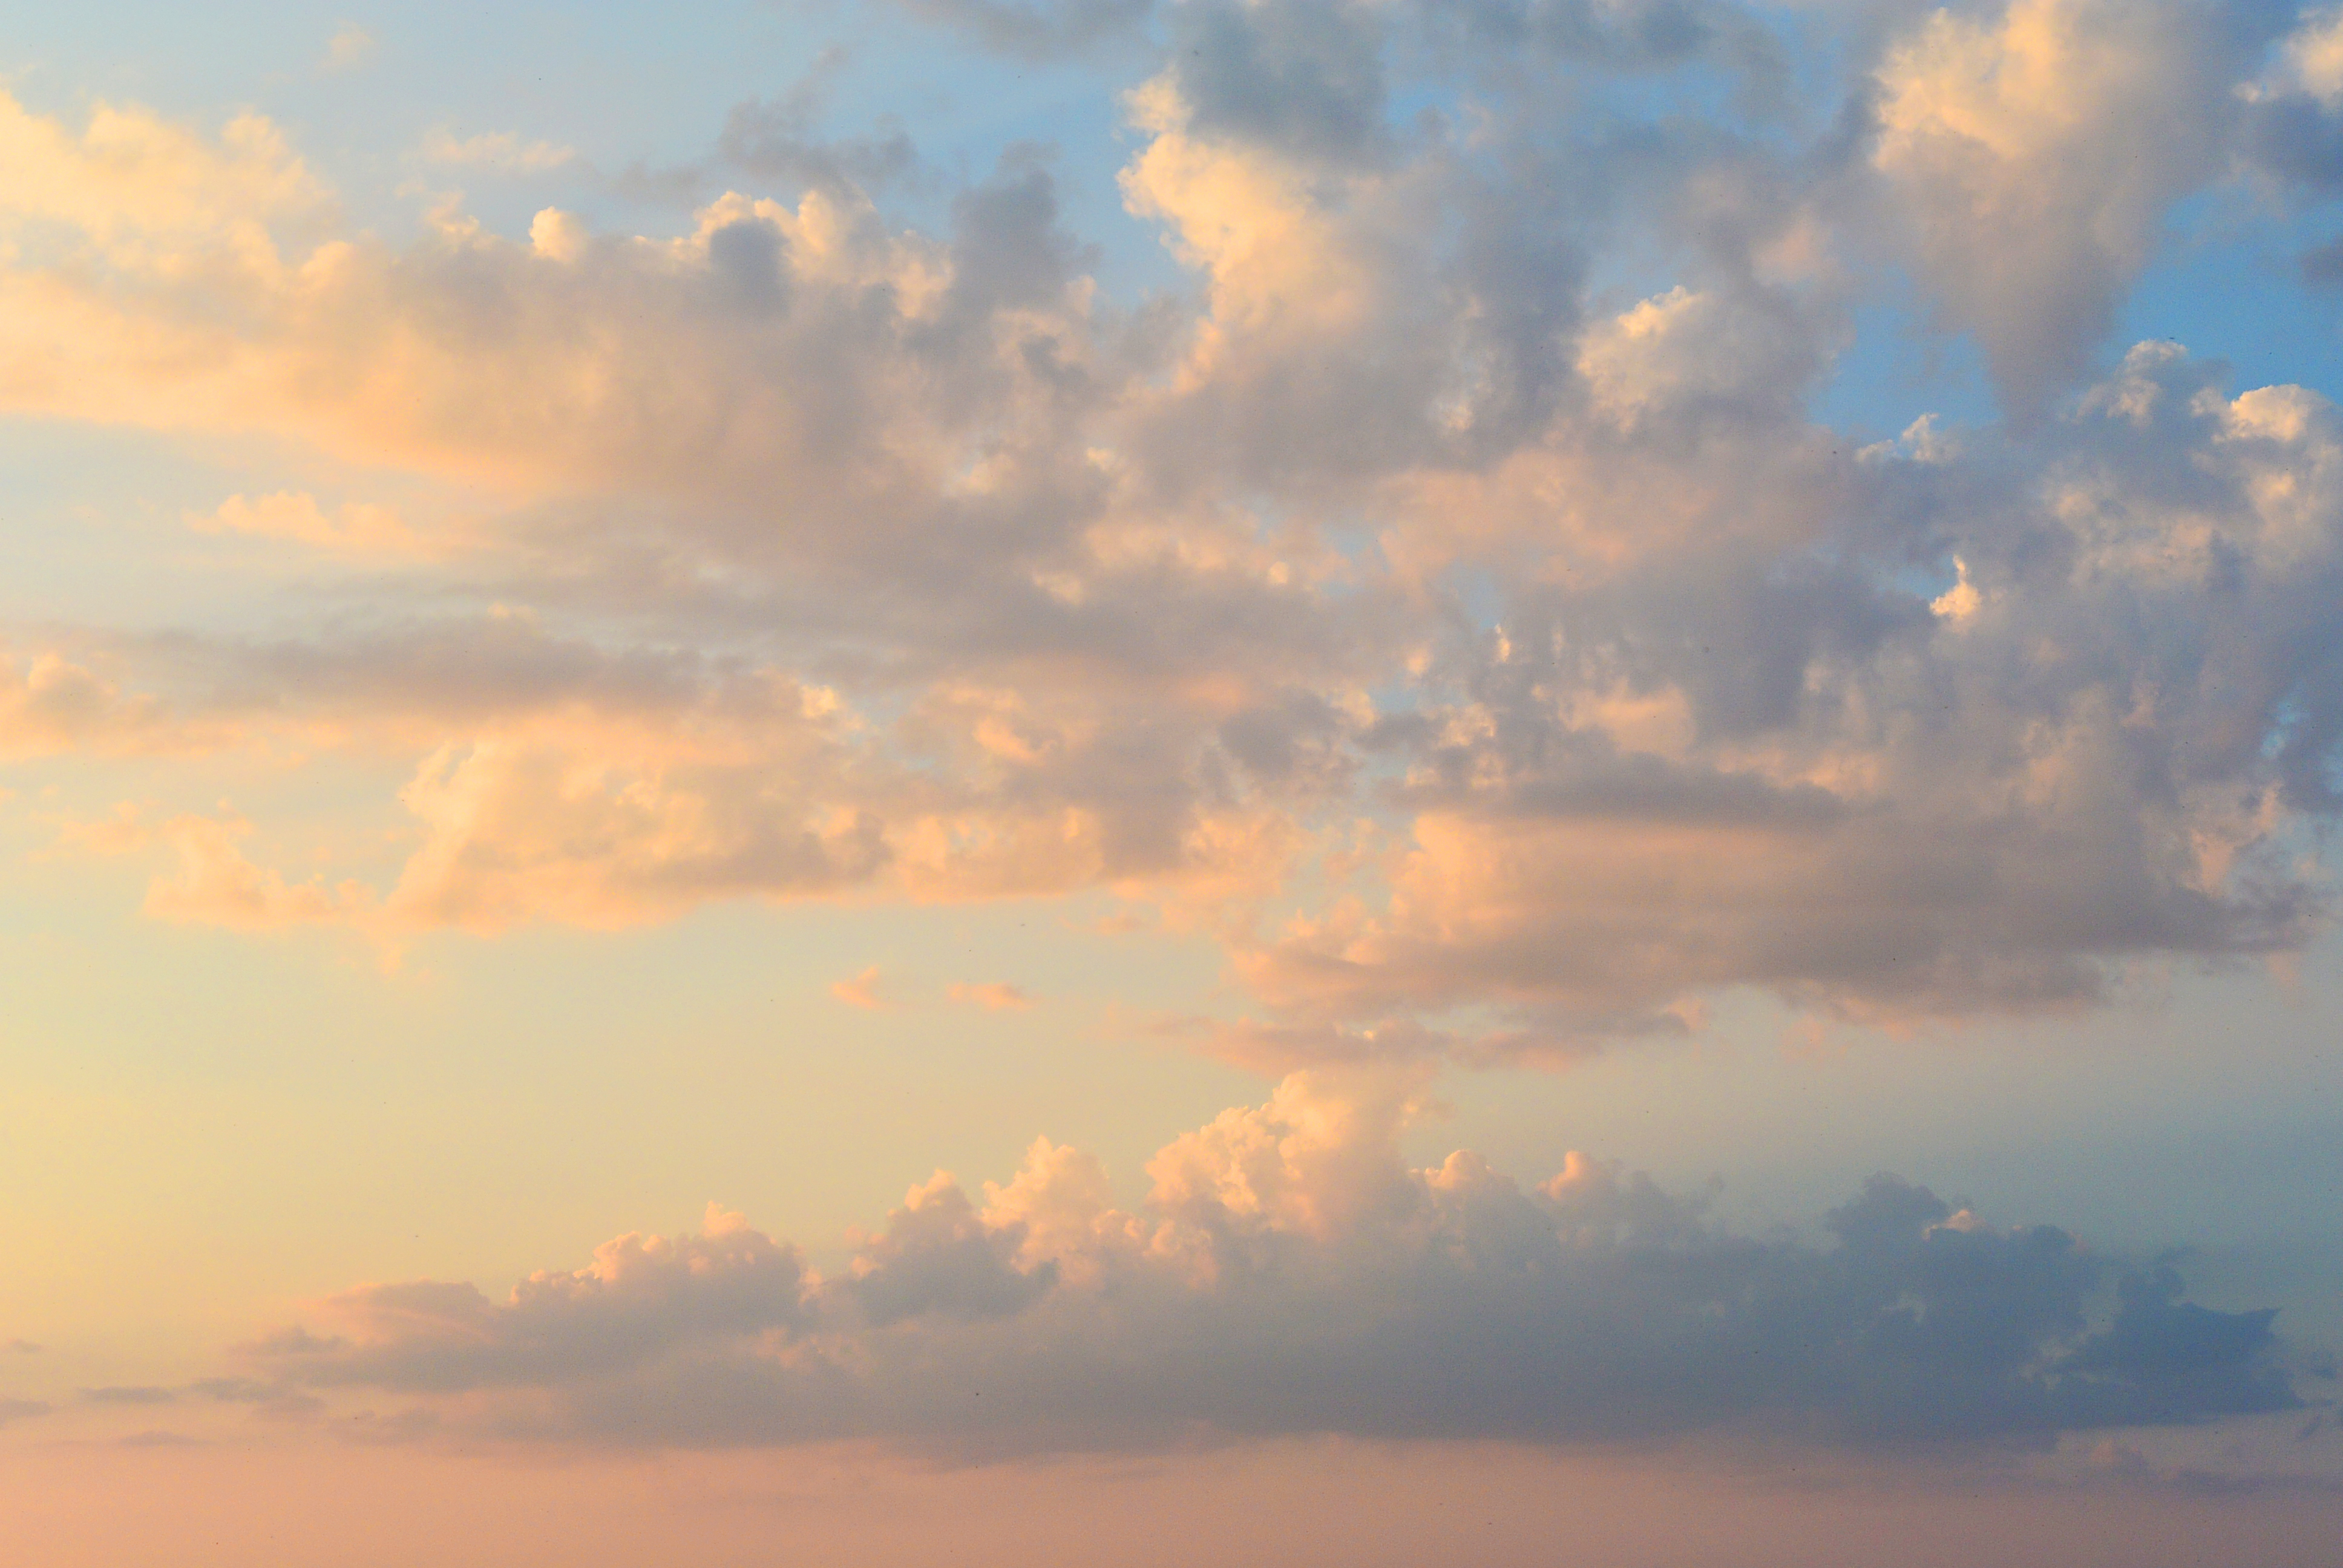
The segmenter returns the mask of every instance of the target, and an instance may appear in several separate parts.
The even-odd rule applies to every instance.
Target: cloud
[[[833,983],[830,989],[834,999],[851,1006],[874,1011],[891,1005],[880,993],[881,971],[877,965],[867,967],[855,975]]]
[[[266,440],[365,471],[401,508],[255,483],[198,523],[335,553],[337,590],[291,589],[268,638],[94,629],[0,669],[0,748],[16,756],[298,743],[404,768],[379,809],[413,849],[390,877],[288,875],[232,823],[181,814],[149,910],[257,931],[329,922],[377,935],[641,925],[721,900],[1116,898],[1137,925],[1222,943],[1248,1021],[1185,1037],[1269,1071],[1314,1061],[1565,1062],[1609,1042],[1694,1030],[1720,994],[1754,988],[1816,1015],[1899,1026],[2096,1006],[2141,967],[2298,952],[2330,919],[2315,842],[2337,810],[2343,424],[2309,388],[2228,386],[2217,361],[2148,344],[2106,366],[2105,335],[2174,200],[2255,164],[2263,110],[2324,116],[2309,31],[2266,83],[2252,17],[2053,0],[1845,24],[1844,116],[1814,125],[1766,94],[1789,45],[1768,21],[1723,5],[1363,7],[1184,7],[1124,102],[1133,142],[1118,189],[1184,270],[1180,288],[1114,300],[1040,149],[1016,146],[906,227],[870,194],[906,167],[888,146],[819,134],[825,73],[733,116],[716,152],[744,180],[665,232],[625,233],[550,207],[508,236],[450,205],[407,243],[350,228],[277,132],[254,121],[213,136],[126,108],[71,125],[5,106],[25,169],[0,269],[0,405],[23,415]],[[1906,266],[1941,328],[1977,334],[2014,412],[1964,428],[1921,419],[1891,442],[1809,417],[1863,316]],[[956,8],[970,26],[1106,27],[1106,10]]]
[[[321,1389],[360,1387],[409,1393],[462,1430],[643,1442],[787,1443],[852,1436],[955,1452],[1101,1449],[1326,1431],[1372,1438],[1642,1442],[1742,1428],[1852,1446],[2041,1437],[2060,1430],[2150,1425],[2295,1406],[2268,1312],[2219,1312],[2184,1302],[2168,1265],[2127,1273],[2050,1226],[1999,1230],[1917,1188],[1883,1176],[1825,1220],[1825,1242],[1735,1236],[1644,1179],[1577,1154],[1548,1182],[1524,1189],[1466,1151],[1423,1170],[1401,1159],[1398,1136],[1423,1103],[1423,1076],[1384,1070],[1290,1077],[1264,1106],[1232,1109],[1157,1154],[1141,1209],[1120,1212],[1095,1159],[1042,1140],[980,1208],[944,1173],[915,1188],[840,1275],[816,1276],[789,1250],[719,1210],[701,1236],[619,1238],[582,1271],[535,1275],[498,1302],[463,1284],[365,1285],[318,1304],[328,1335],[288,1332],[251,1349],[272,1376]]]
[[[42,1402],[14,1399],[0,1399],[0,1427],[4,1427],[15,1422],[31,1419],[48,1413],[52,1407]]]
[[[1891,51],[1878,74],[1876,165],[1909,220],[1916,255],[1946,321],[1975,333],[2005,397],[2029,415],[2080,376],[2155,246],[2163,213],[2175,199],[2218,174],[2237,109],[2235,89],[2255,43],[2217,7],[2086,0],[2013,0],[1996,12],[1937,11]]]
[[[372,57],[379,45],[373,35],[355,23],[344,22],[328,41],[319,68],[329,74],[349,71],[361,65]]]
[[[493,1302],[468,1286],[423,1282],[361,1287],[323,1302],[321,1313],[340,1333],[328,1341],[290,1334],[262,1342],[256,1350],[265,1362],[310,1367],[313,1376],[420,1390],[507,1386],[621,1372],[653,1363],[697,1342],[759,1337],[799,1322],[802,1264],[797,1252],[748,1228],[738,1216],[711,1205],[702,1234],[669,1239],[631,1233],[601,1245],[585,1270],[532,1274],[502,1302]]]
[[[125,694],[118,686],[90,668],[49,649],[22,663],[0,651],[0,757],[34,757],[82,749],[105,749],[131,747],[161,736],[163,715],[152,697]]]
[[[157,1386],[109,1386],[83,1389],[79,1395],[85,1402],[120,1405],[150,1405],[174,1402],[178,1396],[173,1389]]]
[[[394,508],[358,502],[345,503],[329,515],[308,493],[279,492],[249,498],[241,494],[231,496],[210,514],[188,514],[189,525],[203,533],[240,533],[286,539],[327,552],[357,555],[409,555],[431,553],[431,545],[409,528]]]
[[[1946,588],[1910,598],[1798,568],[1764,546],[1765,573],[1715,589],[1667,557],[1622,566],[1615,589],[1562,586],[1516,597],[1514,618],[1457,665],[1458,699],[1395,750],[1410,759],[1411,833],[1378,867],[1389,892],[1305,914],[1236,960],[1255,992],[1302,1020],[1363,1020],[1503,1000],[1528,1027],[1558,1036],[1667,1028],[1666,1009],[1706,990],[1755,983],[1809,1006],[1882,1021],[2085,1004],[2106,995],[2126,954],[2252,954],[2291,948],[2324,920],[2324,893],[2287,871],[2286,811],[2327,809],[2328,658],[2311,582],[2336,569],[2337,514],[2326,511],[2339,427],[2327,401],[2296,387],[2225,395],[2179,350],[2147,345],[2027,449],[2016,490],[1983,479],[1996,458],[1943,455],[1844,472],[1867,505],[1895,510],[1926,494],[1947,498]],[[2162,628],[2152,637],[2114,631],[2153,603]],[[1979,684],[2053,650],[1987,699]]]
[[[952,1000],[995,1011],[1026,1010],[1034,1005],[1035,998],[1021,987],[1006,982],[981,982],[978,983],[955,983],[950,987],[948,994]]]
[[[235,841],[253,829],[240,819],[221,819],[189,815],[170,819],[156,830],[177,856],[177,873],[156,877],[150,885],[143,909],[156,919],[216,926],[255,933],[275,932],[297,926],[365,920],[373,911],[372,891],[352,881],[328,887],[322,879],[290,884],[278,872],[252,864]]]
[[[575,148],[542,140],[526,141],[509,132],[484,133],[460,138],[444,128],[434,132],[423,144],[423,156],[431,162],[453,166],[483,167],[511,173],[530,174],[546,172],[572,163],[578,156]]]
[[[1135,36],[1154,10],[1154,0],[895,0],[902,8],[922,20],[963,31],[990,48],[1028,59],[1047,59],[1073,54]]]

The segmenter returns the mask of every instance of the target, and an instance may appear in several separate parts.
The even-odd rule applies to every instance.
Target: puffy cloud
[[[2326,400],[2297,387],[2226,395],[2177,349],[2147,346],[2050,432],[1996,457],[1903,458],[1840,470],[1862,509],[1925,508],[1956,572],[1932,598],[1793,564],[1803,546],[1750,551],[1731,587],[1668,558],[1622,565],[1617,587],[1521,595],[1513,619],[1459,667],[1456,702],[1413,734],[1406,797],[1419,804],[1408,840],[1382,860],[1388,893],[1311,912],[1238,959],[1249,982],[1297,1016],[1358,1020],[1502,1000],[1550,1032],[1649,1030],[1704,990],[1756,984],[1806,1003],[1886,1020],[2087,1001],[2133,956],[2264,954],[2298,944],[2324,915],[2321,883],[2298,874],[2285,821],[2328,811],[2332,685],[2321,598],[2343,560],[2329,476],[2342,427]]]
[[[37,756],[85,748],[101,749],[136,745],[159,736],[165,718],[152,697],[126,694],[113,680],[50,649],[22,663],[0,651],[0,758]]]
[[[1974,332],[2006,397],[2030,414],[2078,377],[2114,322],[2117,307],[2150,256],[2167,205],[2218,173],[2234,128],[2237,85],[2256,44],[2249,22],[2216,6],[2107,3],[2104,0],[2011,0],[1996,15],[1937,11],[1889,54],[1879,73],[1875,161],[1910,219],[1916,257],[1947,320]]]
[[[671,1238],[629,1234],[602,1244],[584,1270],[532,1274],[501,1302],[492,1302],[469,1286],[425,1283],[361,1286],[321,1303],[319,1316],[337,1332],[327,1340],[298,1332],[265,1340],[256,1348],[264,1360],[300,1366],[313,1379],[377,1383],[406,1389],[443,1390],[538,1384],[630,1372],[704,1342],[759,1337],[799,1323],[804,1271],[799,1253],[749,1228],[740,1217],[711,1205],[701,1234]]]
[[[333,598],[275,638],[116,635],[104,675],[62,658],[0,673],[0,749],[127,749],[143,726],[227,747],[281,738],[401,759],[413,853],[378,885],[287,877],[214,818],[181,818],[148,907],[174,918],[489,934],[540,920],[619,929],[729,898],[994,899],[1105,890],[1224,942],[1250,1017],[1189,1033],[1242,1062],[1558,1061],[1612,1039],[1696,1027],[1715,993],[1753,986],[1823,1012],[1894,1022],[2090,1004],[2141,961],[2226,961],[2298,950],[2327,917],[2323,875],[2302,853],[2334,811],[2338,422],[2310,389],[2225,387],[2209,364],[2148,346],[2071,397],[2172,199],[2252,154],[2266,109],[2323,115],[2315,20],[2255,96],[2237,94],[2268,18],[2055,0],[1846,24],[1848,115],[1814,126],[1767,95],[1786,48],[1765,18],[1722,5],[1351,5],[1183,6],[1125,103],[1136,136],[1119,189],[1187,269],[1187,289],[1125,307],[1105,297],[1041,153],[1014,148],[927,233],[890,219],[869,190],[909,168],[909,141],[827,142],[816,130],[822,77],[733,114],[718,151],[734,172],[793,188],[703,200],[678,234],[622,235],[552,207],[508,238],[447,207],[410,244],[341,229],[307,166],[256,122],[209,138],[134,110],[96,111],[84,130],[5,106],[25,174],[1,205],[24,247],[0,260],[0,403],[21,413],[270,437],[395,474],[398,509],[255,484],[199,523],[376,570],[362,610]],[[1976,332],[2024,418],[1865,445],[1807,417],[1885,256],[1909,256],[1943,324]],[[1021,49],[1107,36],[1141,7],[940,7]]]
[[[1373,1071],[1290,1078],[1265,1106],[1234,1109],[1162,1150],[1141,1211],[1120,1212],[1096,1160],[1042,1139],[980,1210],[943,1173],[914,1189],[844,1273],[818,1279],[787,1249],[717,1210],[704,1236],[618,1239],[584,1271],[533,1276],[500,1303],[463,1284],[367,1285],[319,1304],[331,1336],[289,1330],[252,1349],[272,1376],[322,1388],[353,1385],[420,1395],[460,1427],[665,1442],[788,1442],[852,1435],[958,1450],[1079,1449],[1297,1432],[1563,1442],[1666,1439],[1742,1426],[1843,1443],[2037,1437],[2063,1429],[2184,1422],[2294,1405],[2268,1312],[2221,1312],[2183,1302],[2168,1266],[2127,1274],[2050,1226],[1999,1230],[1919,1189],[1883,1176],[1825,1221],[1825,1243],[1735,1236],[1644,1179],[1578,1154],[1544,1185],[1525,1190],[1466,1151],[1423,1171],[1402,1160],[1398,1136],[1423,1100],[1422,1076]]]
[[[69,226],[100,245],[117,266],[151,266],[169,253],[141,245],[213,240],[257,262],[272,222],[323,216],[327,194],[269,120],[248,114],[230,121],[215,142],[139,108],[96,104],[78,136],[56,121],[30,113],[13,96],[0,92],[0,147],[11,172],[0,187],[0,221],[14,228],[29,221]]]
[[[1811,376],[1813,347],[1803,324],[1793,319],[1772,319],[1708,294],[1694,293],[1681,285],[1590,329],[1584,341],[1577,366],[1599,410],[1622,424],[1631,425],[1652,411],[1719,403],[1744,409],[1794,392]]]
[[[322,879],[289,884],[279,872],[253,864],[237,846],[236,839],[252,830],[246,820],[185,816],[163,824],[158,834],[176,853],[176,874],[159,876],[151,883],[145,904],[146,912],[159,919],[224,927],[249,932],[273,932],[301,925],[366,922],[376,913],[372,890],[349,880],[329,888]]]

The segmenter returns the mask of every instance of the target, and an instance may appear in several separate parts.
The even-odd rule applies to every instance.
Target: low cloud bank
[[[1543,1442],[1664,1440],[1736,1428],[1862,1447],[1917,1442],[2043,1439],[2069,1429],[2181,1423],[2298,1405],[2268,1311],[2224,1313],[2187,1302],[2170,1266],[2123,1270],[2049,1225],[1997,1230],[1921,1188],[1882,1175],[1825,1219],[1823,1241],[1730,1234],[1693,1201],[1582,1154],[1549,1181],[1527,1189],[1465,1151],[1428,1170],[1406,1165],[1399,1134],[1419,1107],[1423,1077],[1374,1071],[1294,1074],[1261,1107],[1233,1109],[1162,1148],[1148,1167],[1153,1188],[1136,1213],[1117,1210],[1095,1157],[1039,1140],[1013,1180],[973,1198],[945,1173],[914,1189],[842,1273],[822,1276],[794,1249],[712,1204],[702,1234],[614,1239],[581,1271],[534,1274],[499,1302],[464,1283],[366,1284],[318,1303],[313,1320],[247,1347],[263,1392],[377,1391],[413,1400],[407,1423],[528,1436],[658,1444],[777,1444],[860,1437],[955,1452],[1081,1451],[1312,1432],[1396,1439],[1501,1439]]]

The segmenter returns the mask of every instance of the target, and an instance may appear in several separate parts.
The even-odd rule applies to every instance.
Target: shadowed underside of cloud
[[[199,531],[360,573],[368,605],[271,641],[127,630],[0,652],[0,757],[170,757],[285,743],[405,759],[413,855],[386,885],[293,881],[248,855],[242,823],[189,814],[106,843],[171,857],[146,904],[157,917],[258,930],[339,924],[386,941],[553,921],[617,930],[728,898],[996,899],[1106,890],[1218,938],[1263,1020],[1232,1052],[1263,1063],[1415,1053],[1539,1060],[1695,1021],[1708,996],[1749,986],[1823,1014],[1889,1023],[2091,1006],[2137,964],[2244,962],[2298,950],[2330,912],[2312,845],[2339,808],[2333,754],[2343,731],[2343,417],[2309,389],[2227,387],[2217,362],[2106,337],[2177,201],[2222,178],[2323,190],[2343,126],[2332,20],[2254,7],[2033,0],[1849,25],[1821,104],[1788,95],[1795,29],[1730,4],[976,4],[910,6],[1022,53],[1163,54],[1122,98],[1134,139],[1121,193],[1188,272],[1185,291],[1129,305],[1104,296],[1042,154],[1012,148],[930,234],[890,220],[873,193],[918,159],[908,141],[824,143],[813,88],[733,116],[724,154],[778,194],[725,193],[676,235],[613,235],[555,206],[508,237],[450,208],[411,245],[352,231],[281,132],[249,116],[214,137],[128,107],[68,126],[0,97],[0,409],[181,433],[270,436],[468,499],[448,510],[251,486],[189,516]],[[1983,349],[2009,418],[1961,433],[1925,421],[1884,442],[1810,419],[1866,304],[1899,276]]]
[[[1234,1109],[1161,1151],[1140,1212],[1118,1211],[1094,1158],[1041,1140],[1007,1186],[987,1185],[980,1206],[943,1173],[913,1191],[844,1272],[822,1278],[789,1249],[713,1206],[703,1235],[614,1240],[581,1271],[534,1275],[499,1302],[464,1284],[366,1285],[318,1304],[314,1322],[248,1347],[268,1386],[388,1392],[460,1431],[659,1444],[788,1443],[852,1436],[962,1452],[1107,1449],[1323,1431],[1381,1438],[1498,1438],[1549,1442],[1660,1440],[1747,1429],[1847,1444],[2041,1438],[2066,1429],[2181,1422],[2294,1406],[2268,1312],[2218,1312],[2186,1302],[2169,1266],[2124,1273],[2053,1227],[1996,1230],[1921,1189],[1882,1176],[1826,1219],[1825,1243],[1730,1235],[1644,1179],[1575,1154],[1554,1179],[1527,1191],[1464,1151],[1429,1171],[1407,1168],[1397,1145],[1424,1080],[1371,1070],[1291,1077],[1264,1107]]]

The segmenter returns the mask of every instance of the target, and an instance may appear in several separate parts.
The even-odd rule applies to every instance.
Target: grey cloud
[[[2295,869],[2270,811],[2330,812],[2339,693],[2328,605],[2343,559],[2343,514],[2327,483],[2338,427],[2325,400],[2286,388],[2228,397],[2209,367],[2167,346],[2145,346],[2054,427],[2019,445],[1925,461],[1846,454],[1795,487],[1835,509],[1780,538],[1763,531],[1767,479],[1745,480],[1738,514],[1755,532],[1705,543],[1705,559],[1665,550],[1591,584],[1525,588],[1505,597],[1503,631],[1451,644],[1413,723],[1383,725],[1373,738],[1408,761],[1395,797],[1419,814],[1390,919],[1325,922],[1239,960],[1255,990],[1302,1018],[1368,1020],[1502,999],[1544,1030],[1637,1032],[1709,986],[1765,985],[1800,1003],[1873,1017],[2029,1009],[2099,999],[2127,958],[2179,952],[2215,961],[2294,948],[2327,918],[2324,891]],[[1903,585],[1917,552],[1959,558],[1961,583],[1937,604]],[[1860,754],[1865,778],[1829,782],[1837,761]]]
[[[2016,34],[2016,11],[1937,12],[1886,52],[1877,86],[1875,161],[1941,321],[1975,335],[2005,401],[2023,418],[2036,417],[2086,375],[2133,281],[2151,258],[2164,214],[2177,198],[2222,175],[2240,137],[2238,90],[2278,25],[2267,7],[2068,0],[2047,26]],[[1980,75],[1979,61],[2000,62]]]
[[[1029,1306],[1056,1282],[1056,1266],[1047,1261],[1027,1271],[1017,1267],[1015,1257],[1025,1238],[1022,1226],[988,1227],[957,1185],[934,1184],[915,1192],[910,1204],[890,1215],[884,1231],[862,1251],[848,1288],[870,1323],[881,1327],[930,1313],[972,1321],[1011,1316]]]
[[[1551,1183],[1526,1191],[1467,1152],[1422,1172],[1399,1161],[1391,1102],[1294,1081],[1265,1109],[1232,1112],[1162,1151],[1147,1209],[1127,1216],[1077,1198],[1072,1153],[1044,1143],[981,1213],[940,1180],[916,1191],[849,1275],[804,1286],[801,1303],[734,1315],[701,1310],[698,1282],[627,1304],[623,1342],[661,1351],[621,1359],[526,1329],[528,1290],[498,1307],[458,1286],[375,1286],[341,1300],[372,1336],[358,1347],[314,1341],[277,1367],[296,1381],[410,1390],[505,1387],[531,1398],[466,1416],[508,1432],[654,1442],[783,1443],[850,1435],[958,1452],[1091,1449],[1325,1431],[1371,1437],[1637,1442],[1744,1427],[1843,1444],[2038,1440],[2068,1429],[2178,1422],[2298,1407],[2268,1312],[2218,1312],[2182,1302],[2169,1265],[2128,1275],[2051,1226],[1996,1230],[1919,1188],[1883,1176],[1826,1219],[1827,1244],[1734,1235],[1644,1179],[1578,1156]],[[405,1303],[463,1295],[464,1340],[407,1327]]]
[[[1387,136],[1382,12],[1380,8],[1344,5],[1249,5],[1224,0],[1193,0],[1174,9],[1170,48],[1174,79],[1203,134],[1231,136],[1298,156],[1342,163],[1375,160]]]
[[[1805,20],[1846,45],[1825,122],[1753,125],[1711,91],[1763,55],[1779,17],[1673,0],[1649,5],[1185,6],[1141,95],[1124,194],[1189,265],[1191,287],[1128,307],[1103,298],[1042,148],[1011,147],[930,235],[892,225],[862,187],[888,175],[817,136],[822,75],[735,115],[724,146],[736,171],[802,186],[797,206],[728,195],[677,237],[598,236],[559,220],[528,246],[453,225],[404,249],[354,236],[290,314],[174,364],[263,353],[297,397],[248,415],[255,426],[444,477],[498,472],[531,494],[473,545],[302,602],[275,638],[120,638],[119,683],[158,686],[176,735],[210,722],[224,746],[278,723],[417,759],[407,799],[430,840],[398,885],[347,905],[284,888],[283,909],[491,930],[530,918],[622,925],[729,897],[1030,895],[1107,886],[1140,899],[1206,900],[1257,1010],[1257,1058],[1558,1060],[1614,1037],[1686,1029],[1713,992],[1754,986],[1831,1014],[1895,1020],[2090,1004],[2141,958],[2224,963],[2299,948],[2328,913],[2298,852],[2336,810],[2343,666],[2334,630],[2343,429],[2311,393],[2226,387],[2214,367],[2153,346],[2066,397],[2177,195],[2236,167],[2241,76],[2279,23],[2262,12],[2061,0],[2046,65],[1995,7]],[[1881,441],[1814,426],[1805,412],[1895,257],[1915,256],[1946,325],[1980,333],[2037,417]],[[105,681],[54,662],[17,682],[27,748],[88,746]],[[223,317],[181,279],[73,279],[147,333]],[[1138,7],[952,7],[1003,37],[1101,38]],[[220,832],[183,842],[228,893],[255,885]],[[1277,936],[1248,934],[1272,891],[1325,886]],[[1564,87],[1682,65],[1686,81],[1605,95]],[[156,912],[251,911],[164,889]],[[1394,106],[1429,90],[1443,110],[1398,126]]]
[[[2300,256],[2298,264],[2303,281],[2315,286],[2332,287],[2343,285],[2343,238],[2311,248]]]
[[[1154,0],[896,0],[897,4],[921,19],[965,32],[990,48],[1035,60],[1056,58],[1109,45],[1139,36],[1155,10]]]
[[[147,1405],[174,1402],[177,1396],[176,1392],[170,1388],[156,1386],[109,1386],[80,1390],[80,1398],[86,1402],[104,1404]]]
[[[735,106],[728,114],[718,145],[722,158],[752,174],[799,185],[873,191],[914,175],[919,164],[917,149],[900,126],[881,126],[873,135],[836,138],[822,137],[816,127],[833,80],[850,58],[842,48],[833,47],[821,55],[803,78],[774,99],[755,98]]]
[[[797,1251],[712,1212],[708,1233],[669,1240],[629,1235],[605,1244],[587,1270],[533,1275],[498,1304],[468,1285],[426,1282],[361,1288],[328,1303],[351,1328],[351,1337],[319,1338],[297,1330],[261,1339],[249,1351],[261,1363],[318,1382],[367,1383],[407,1391],[521,1386],[625,1372],[695,1344],[791,1328],[801,1322],[802,1264]]]
[[[33,1419],[50,1412],[51,1407],[44,1402],[15,1399],[0,1399],[0,1428],[18,1421]]]

